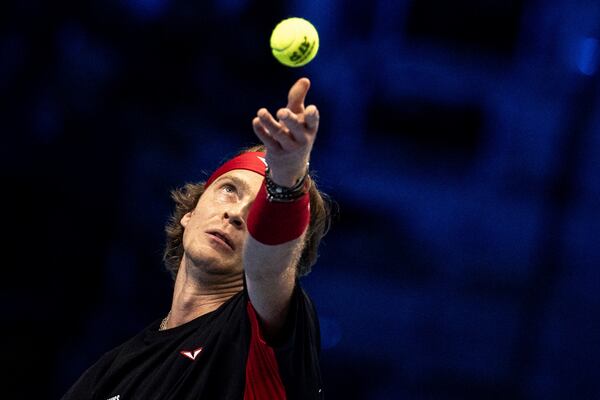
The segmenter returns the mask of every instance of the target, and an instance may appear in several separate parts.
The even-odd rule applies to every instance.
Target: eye
[[[235,193],[237,192],[237,188],[232,184],[228,183],[226,183],[222,185],[221,189],[227,193]]]

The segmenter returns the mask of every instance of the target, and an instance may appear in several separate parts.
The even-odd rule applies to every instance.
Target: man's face
[[[248,233],[246,223],[249,210],[263,181],[263,177],[259,174],[251,171],[236,169],[222,175],[209,186],[200,198],[194,210],[183,217],[181,223],[184,228],[183,241],[184,253],[184,260],[192,265],[199,267],[204,273],[224,275],[237,274],[242,272],[242,251]]]

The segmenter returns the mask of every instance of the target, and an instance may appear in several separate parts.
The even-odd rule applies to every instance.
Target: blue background
[[[187,2],[176,0],[106,0],[51,2],[24,0],[0,4],[0,120],[4,223],[2,311],[6,381],[2,397],[59,398],[81,373],[104,353],[167,313],[173,283],[161,264],[164,225],[171,210],[168,191],[186,182],[204,179],[223,159],[256,142],[250,120],[261,106],[274,111],[285,104],[288,87],[301,75],[313,81],[307,101],[320,107],[322,121],[311,163],[322,189],[335,199],[340,209],[313,273],[302,281],[320,311],[323,339],[322,365],[328,399],[600,399],[600,211],[600,3],[596,1],[415,0],[264,2],[241,0]],[[276,22],[290,16],[309,18],[319,30],[322,44],[315,60],[301,69],[285,68],[272,57],[267,41]]]

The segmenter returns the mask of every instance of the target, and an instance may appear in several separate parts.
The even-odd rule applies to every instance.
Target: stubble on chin
[[[202,251],[199,248],[197,251],[191,254],[185,254],[183,259],[185,267],[191,274],[206,278],[211,276],[224,278],[229,276],[231,277],[243,274],[241,258],[236,253],[229,256],[222,254],[210,254],[212,251]]]

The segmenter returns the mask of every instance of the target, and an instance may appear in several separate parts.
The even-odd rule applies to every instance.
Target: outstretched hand
[[[271,171],[271,177],[274,182],[282,186],[292,187],[306,172],[308,163],[319,125],[319,112],[315,105],[303,106],[310,86],[310,81],[306,78],[301,78],[289,89],[287,106],[278,110],[276,120],[266,108],[258,109],[257,115],[252,122],[254,132],[266,147],[266,160]]]

